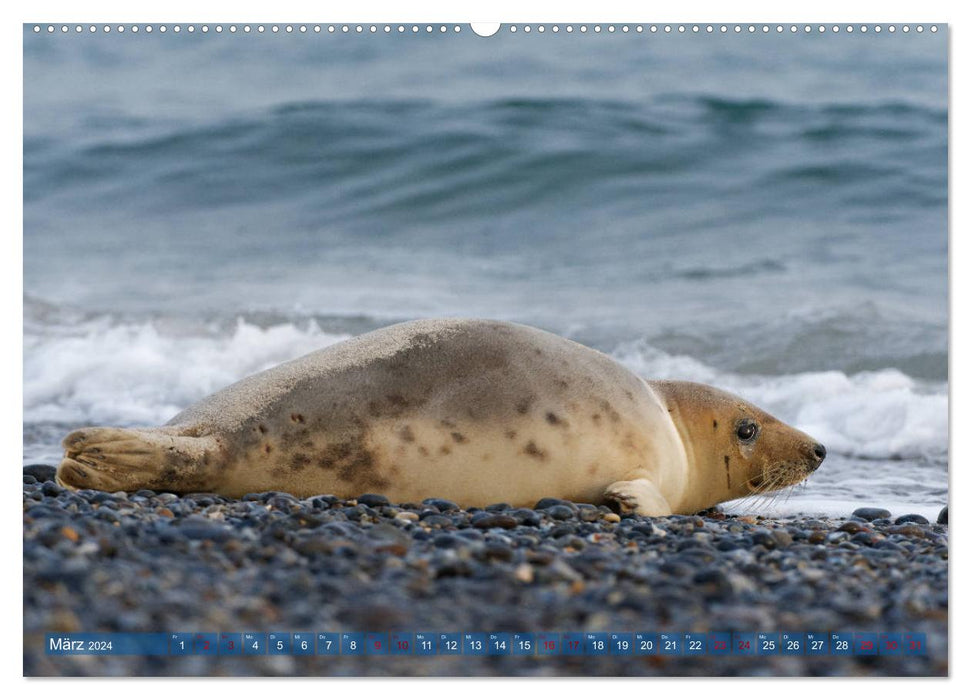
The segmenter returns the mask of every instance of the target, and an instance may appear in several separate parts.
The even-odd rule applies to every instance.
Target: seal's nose
[[[812,451],[817,460],[817,462],[814,468],[818,468],[818,467],[822,462],[825,458],[827,453],[825,446],[819,443],[818,443],[813,446]]]

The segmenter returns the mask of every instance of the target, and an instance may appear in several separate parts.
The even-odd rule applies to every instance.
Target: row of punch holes
[[[423,33],[461,33],[461,25],[288,25],[201,25],[197,27],[193,25],[141,25],[86,25],[52,25],[33,25],[34,33],[76,32],[133,33],[199,32],[232,33],[328,33],[332,34]],[[589,33],[706,33],[763,33],[823,33],[884,32],[883,25],[844,25],[760,25],[627,25],[584,25],[520,25],[512,24],[504,28],[508,33]],[[482,36],[490,36],[500,30],[497,25],[482,25],[482,29],[472,24],[472,32]],[[924,25],[901,25],[898,30],[908,34],[912,29],[920,34],[925,31]],[[886,25],[886,32],[897,33],[898,25]],[[933,34],[939,30],[935,24],[927,27]]]

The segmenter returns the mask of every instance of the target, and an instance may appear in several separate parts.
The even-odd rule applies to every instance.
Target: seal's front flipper
[[[633,513],[649,516],[666,516],[672,514],[672,509],[655,485],[647,479],[641,478],[627,481],[618,481],[608,486],[604,493],[604,500],[617,503],[622,513]]]
[[[145,489],[181,492],[204,491],[209,485],[210,464],[218,447],[213,438],[186,436],[164,429],[84,428],[71,433],[62,441],[66,454],[58,467],[56,479],[58,484],[71,489],[94,489],[112,492]]]

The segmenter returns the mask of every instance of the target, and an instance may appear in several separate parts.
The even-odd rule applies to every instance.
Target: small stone
[[[56,475],[56,467],[43,464],[32,464],[23,467],[23,475],[29,475],[34,477],[37,481],[42,483],[49,481],[53,482]]]
[[[945,506],[940,512],[936,522],[939,524],[948,524],[948,506]]]
[[[514,528],[518,525],[518,521],[514,517],[504,514],[491,514],[473,521],[473,527],[480,529],[486,529],[497,528],[510,529]]]
[[[778,545],[777,539],[770,530],[763,528],[759,528],[752,533],[752,539],[754,544],[761,545],[769,549],[775,549]]]
[[[534,510],[542,510],[556,506],[564,506],[570,509],[571,512],[577,510],[577,506],[572,502],[561,499],[547,497],[539,500],[534,507]]]
[[[564,505],[554,505],[544,509],[544,512],[550,517],[559,520],[566,520],[574,517],[574,511]]]
[[[174,513],[168,508],[163,507],[156,510],[157,514],[163,517],[172,518],[174,517]]]
[[[532,527],[539,526],[542,521],[541,516],[533,510],[525,508],[521,508],[512,511],[508,514],[515,518],[523,525]],[[599,513],[597,511],[593,511],[596,516],[599,517]]]
[[[503,561],[511,561],[514,557],[514,550],[507,545],[497,542],[489,542],[482,551],[485,558]]]
[[[524,583],[532,583],[534,579],[534,570],[532,566],[526,562],[516,567],[514,573],[514,577],[518,580]]]
[[[456,503],[444,499],[434,498],[430,498],[422,501],[422,505],[429,506],[437,508],[440,512],[444,512],[460,510],[460,508]]]
[[[388,498],[379,494],[366,493],[357,498],[357,502],[366,506],[372,507],[385,506],[391,504]]]
[[[396,520],[407,521],[419,521],[419,515],[413,512],[404,511],[398,513],[395,517]]]
[[[866,530],[865,526],[858,522],[850,520],[846,522],[839,527],[837,531],[850,533],[853,534]]]
[[[918,514],[908,514],[898,517],[894,522],[894,524],[899,525],[907,523],[930,524],[927,518]]]
[[[227,529],[223,527],[199,524],[186,525],[178,529],[184,537],[194,540],[210,540],[216,542],[225,542],[231,538],[231,532]]]
[[[77,542],[79,538],[79,535],[76,530],[68,526],[63,526],[60,531],[63,536],[67,539],[73,542]]]
[[[924,530],[919,525],[912,522],[905,522],[904,524],[891,527],[886,531],[890,534],[903,535],[909,537],[924,537]]]
[[[41,488],[42,494],[46,496],[57,496],[64,492],[64,489],[52,481],[46,481]]]
[[[869,521],[891,517],[891,512],[885,509],[874,507],[865,507],[863,508],[859,508],[853,511],[853,516]]]
[[[506,511],[511,509],[511,506],[507,503],[497,503],[486,506],[484,510],[488,512],[501,512]]]
[[[607,522],[614,523],[618,523],[621,521],[621,517],[615,513],[607,513],[603,515],[603,520]]]

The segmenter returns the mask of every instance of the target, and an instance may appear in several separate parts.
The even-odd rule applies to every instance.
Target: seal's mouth
[[[747,482],[751,495],[768,495],[798,485],[807,479],[819,466],[820,460],[813,463],[791,462],[783,463],[764,469],[761,474],[751,479]]]

